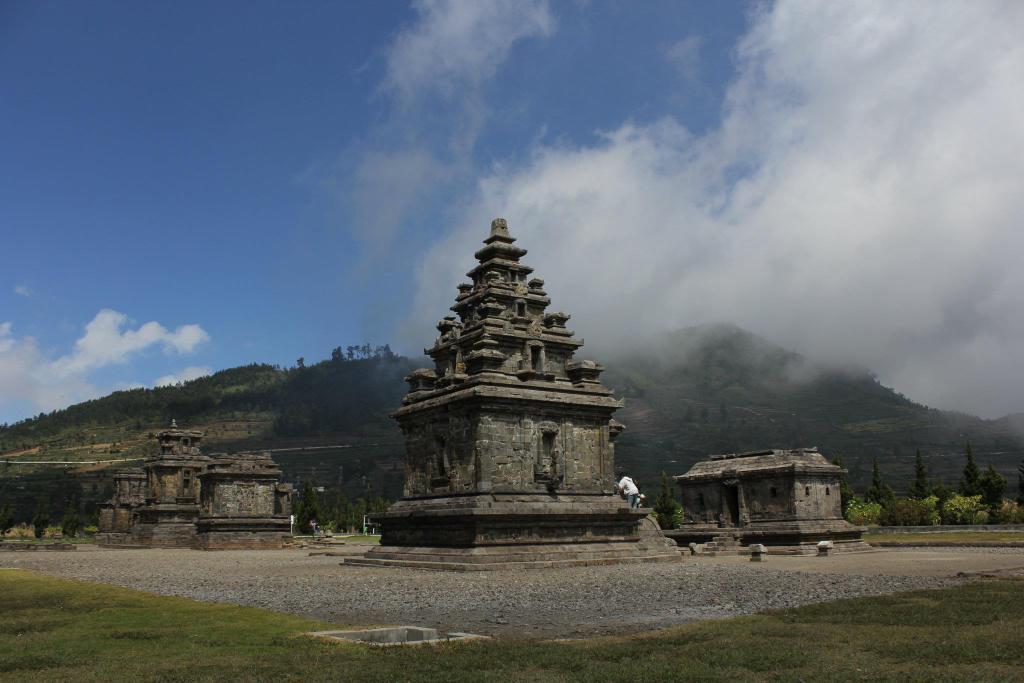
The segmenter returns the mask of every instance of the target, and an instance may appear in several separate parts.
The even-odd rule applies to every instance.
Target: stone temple
[[[425,351],[434,361],[433,367],[414,371],[406,379],[411,387],[395,417],[407,441],[404,497],[377,518],[382,530],[381,546],[345,563],[465,570],[681,560],[678,551],[647,517],[650,509],[630,509],[614,491],[614,441],[624,427],[611,416],[622,405],[598,379],[604,368],[594,362],[572,360],[581,343],[566,326],[568,314],[547,311],[550,302],[541,279],[532,276],[532,268],[520,262],[527,250],[517,247],[504,219],[495,219],[483,247],[474,254],[479,263],[468,274],[471,282],[459,285],[452,315],[440,320],[435,345]]]
[[[712,456],[707,460],[696,463],[686,474],[674,478],[681,492],[685,518],[679,529],[665,532],[682,545],[712,541],[716,546],[734,544],[763,544],[774,554],[815,554],[820,541],[832,541],[834,551],[865,550],[871,548],[860,539],[863,528],[854,526],[843,519],[840,493],[841,477],[846,471],[830,462],[814,447],[790,450],[773,450]]]
[[[267,454],[203,455],[200,450],[202,431],[178,429],[172,422],[172,428],[158,433],[159,453],[145,460],[143,469],[118,473],[114,478],[114,496],[100,507],[98,543],[109,546],[154,547],[186,547],[207,549],[258,548],[280,548],[291,538],[291,486],[280,483],[281,471]]]

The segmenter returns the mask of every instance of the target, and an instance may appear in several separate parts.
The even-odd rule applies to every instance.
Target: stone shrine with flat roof
[[[846,470],[828,461],[815,447],[718,455],[697,463],[686,474],[674,477],[681,493],[685,519],[679,528],[665,533],[682,545],[713,541],[718,545],[722,538],[729,537],[745,546],[757,543],[767,546],[769,553],[814,554],[820,541],[831,541],[835,551],[864,550],[871,548],[860,539],[864,529],[850,524],[843,518],[840,493],[841,479]]]
[[[115,491],[112,498],[100,506],[98,544],[108,546],[151,547],[181,547],[206,549],[259,548],[281,548],[291,537],[291,486],[279,483],[282,472],[267,454],[204,455],[200,448],[202,431],[180,429],[173,421],[171,427],[157,434],[160,452],[146,459],[142,469],[121,472],[114,476]]]
[[[592,361],[572,359],[582,344],[566,326],[568,314],[547,311],[551,302],[540,279],[532,276],[532,268],[520,262],[527,250],[517,247],[504,219],[495,219],[483,247],[474,254],[479,263],[467,274],[471,282],[459,285],[452,315],[437,323],[439,335],[428,353],[434,365],[408,375],[409,391],[393,417],[399,422],[406,441],[405,487],[402,499],[376,518],[382,528],[382,545],[345,563],[467,570],[681,560],[677,548],[661,535],[646,509],[631,509],[614,491],[614,442],[623,427],[611,417],[622,404],[599,380],[603,367]]]

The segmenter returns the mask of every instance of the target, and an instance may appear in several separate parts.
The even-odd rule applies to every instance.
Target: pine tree
[[[64,516],[61,527],[62,536],[72,538],[76,536],[81,526],[80,518],[77,511],[73,507],[69,507]]]
[[[927,479],[927,473],[920,450],[917,448],[915,462],[915,478],[910,488],[910,497],[916,499],[921,500],[928,497],[930,488]]]
[[[0,537],[3,537],[14,525],[14,515],[10,503],[5,503],[2,509],[0,509]]]
[[[319,523],[323,522],[317,494],[313,487],[307,481],[303,486],[300,503],[297,507],[296,512],[296,527],[298,532],[307,534],[312,532],[311,521],[315,520]]]
[[[1006,478],[997,472],[990,463],[987,471],[978,478],[978,486],[982,499],[983,504],[991,510],[996,510],[1002,505],[1003,497],[1008,483]]]
[[[980,471],[975,461],[971,445],[967,442],[965,451],[967,462],[963,471],[963,477],[960,487],[960,494],[966,496],[973,496],[982,494],[979,485]]]
[[[850,503],[855,497],[855,492],[849,484],[846,471],[843,471],[839,476],[840,490],[841,508],[844,515]],[[836,457],[832,463],[843,469],[843,463],[840,457]]]
[[[676,500],[672,492],[668,478],[664,470],[661,474],[661,489],[656,499],[654,506],[654,514],[658,522],[662,529],[670,529],[675,528],[677,521],[678,514],[681,508],[680,504]]]
[[[44,537],[45,529],[50,525],[50,515],[47,501],[41,498],[37,504],[37,508],[32,521],[35,537],[40,538]]]
[[[872,484],[865,496],[867,501],[884,505],[889,501],[894,498],[894,494],[892,490],[884,481],[880,472],[877,458],[873,458]]]

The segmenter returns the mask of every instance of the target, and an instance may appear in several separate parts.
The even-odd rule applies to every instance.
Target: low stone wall
[[[68,543],[45,543],[41,544],[16,542],[0,542],[0,551],[72,551],[76,549],[76,545]]]
[[[943,525],[921,526],[888,526],[870,527],[866,533],[873,534],[929,533],[970,532],[1024,532],[1024,524],[1009,524],[1007,525]]]

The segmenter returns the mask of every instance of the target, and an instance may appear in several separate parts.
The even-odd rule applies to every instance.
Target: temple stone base
[[[647,562],[679,562],[683,558],[674,543],[664,537],[645,509],[629,509],[617,496],[547,496],[539,494],[499,494],[400,501],[387,512],[374,517],[382,526],[382,543],[361,557],[345,559],[347,565],[405,567],[461,571],[578,566]]]
[[[106,533],[97,533],[94,537],[94,542],[98,547],[117,548],[139,548],[146,547],[137,543],[129,532],[110,532]]]
[[[861,534],[867,529],[852,525],[842,520],[828,519],[819,521],[809,520],[782,522],[771,524],[754,524],[743,527],[722,527],[707,525],[684,525],[680,528],[664,532],[665,536],[673,540],[681,547],[688,547],[690,543],[702,544],[712,542],[724,535],[730,535],[738,541],[738,552],[743,553],[750,544],[764,544],[769,555],[816,555],[818,551],[817,544],[822,541],[829,541],[833,543],[832,553],[871,551],[875,549],[861,539]]]
[[[159,521],[141,522],[133,529],[130,544],[148,547],[161,548],[195,548],[195,520],[185,521],[163,519]]]
[[[204,517],[198,521],[195,547],[206,550],[251,549],[278,549],[284,547],[291,539],[290,519],[286,516],[268,517]]]

